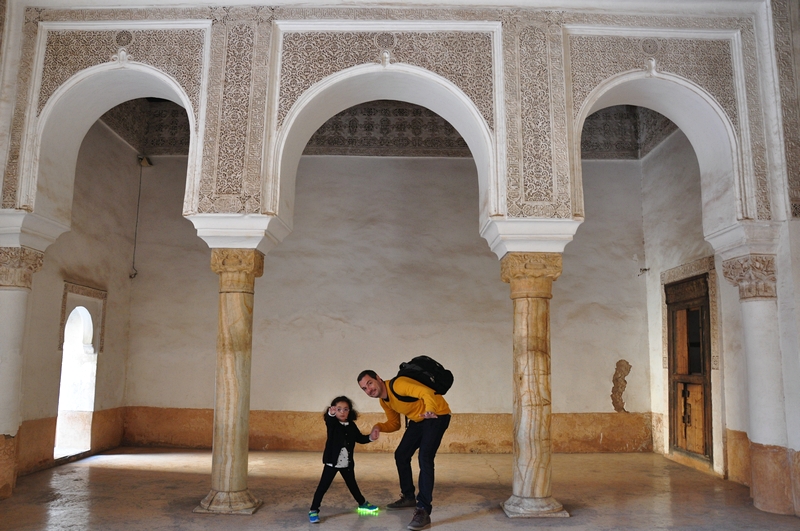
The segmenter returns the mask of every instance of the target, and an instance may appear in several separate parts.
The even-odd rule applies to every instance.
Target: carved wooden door
[[[705,275],[665,286],[668,317],[670,428],[671,450],[688,453],[706,460],[711,461],[711,409],[710,376],[711,366],[709,309],[707,276]]]

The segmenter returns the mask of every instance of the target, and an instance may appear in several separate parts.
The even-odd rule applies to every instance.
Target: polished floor
[[[412,515],[411,510],[381,511],[375,516],[360,516],[341,478],[337,478],[323,501],[320,525],[308,524],[307,510],[321,471],[320,454],[296,452],[251,452],[249,483],[252,492],[264,499],[264,504],[253,516],[193,514],[192,510],[210,489],[210,452],[123,448],[107,453],[19,478],[14,496],[0,502],[0,530],[123,530],[127,531],[192,530],[404,530]],[[692,470],[654,454],[555,454],[553,468],[553,494],[571,514],[570,518],[536,519],[508,519],[499,504],[511,494],[512,459],[509,455],[442,454],[437,457],[436,484],[432,529],[465,531],[519,529],[608,530],[800,530],[800,518],[763,513],[754,508],[746,487]],[[392,454],[356,453],[356,475],[362,491],[370,501],[382,506],[395,498],[398,490]]]

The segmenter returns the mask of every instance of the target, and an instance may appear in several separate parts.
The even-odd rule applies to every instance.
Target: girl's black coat
[[[354,464],[353,454],[355,443],[365,444],[370,442],[369,435],[362,434],[354,422],[350,421],[347,426],[341,424],[335,416],[331,416],[325,411],[324,416],[327,429],[327,439],[322,459],[323,463],[335,466],[337,462],[342,448],[347,448],[349,468],[353,468]]]

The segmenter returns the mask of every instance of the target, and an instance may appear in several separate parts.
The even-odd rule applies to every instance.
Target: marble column
[[[212,249],[211,267],[220,277],[219,313],[212,462],[212,489],[194,511],[230,514],[253,514],[263,502],[251,494],[247,486],[251,365],[254,289],[255,279],[263,274],[263,253],[253,249]]]
[[[764,511],[782,514],[794,514],[790,468],[792,451],[787,448],[788,440],[785,413],[782,361],[779,337],[775,256],[767,254],[750,254],[723,261],[723,274],[728,280],[739,288],[743,338],[747,371],[749,420],[748,433],[750,441],[751,491],[755,506]]]
[[[514,307],[513,327],[514,387],[513,419],[514,425],[513,495],[501,505],[509,517],[562,517],[569,516],[561,504],[551,496],[551,398],[549,304],[552,294],[552,284],[560,275],[562,268],[562,258],[560,253],[507,253],[501,261],[501,279],[509,284]]]
[[[33,274],[41,268],[43,260],[43,253],[23,247],[0,247],[0,320],[3,324],[3,332],[0,336],[0,499],[10,497],[15,484],[16,476],[17,434],[20,423],[20,392],[23,356],[22,349],[28,298],[32,282]]]

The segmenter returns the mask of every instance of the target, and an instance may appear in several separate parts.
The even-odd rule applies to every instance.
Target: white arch
[[[673,121],[685,134],[694,148],[698,160],[701,176],[701,185],[703,228],[705,237],[737,224],[739,219],[750,217],[755,210],[752,189],[743,173],[741,147],[729,118],[713,97],[700,87],[684,78],[649,70],[626,73],[610,78],[593,90],[584,103],[575,121],[576,140],[573,144],[573,161],[581,161],[579,135],[586,117],[602,108],[619,105],[633,105],[645,107],[656,111]],[[573,169],[573,186],[582,210],[582,188],[580,163],[575,163]]]
[[[79,148],[88,130],[100,116],[118,104],[135,98],[155,97],[169,100],[187,109],[191,130],[189,164],[187,175],[187,200],[194,196],[199,174],[199,142],[195,130],[194,110],[186,93],[172,77],[148,65],[120,60],[89,68],[75,74],[55,91],[33,124],[28,126],[25,140],[18,192],[18,206],[29,211],[24,220],[22,230],[28,229],[42,236],[28,244],[40,250],[70,228],[75,170]],[[35,107],[29,110],[29,116],[35,116]]]
[[[477,107],[461,90],[448,80],[425,69],[405,64],[395,63],[356,66],[331,75],[308,89],[295,103],[287,114],[273,144],[271,169],[263,185],[264,213],[277,216],[289,232],[292,226],[296,172],[302,152],[314,132],[330,117],[352,106],[369,101],[384,99],[404,101],[425,107],[435,112],[450,123],[463,137],[470,149],[476,164],[479,182],[479,219],[481,225],[497,212],[498,185],[495,144],[496,139]]]

